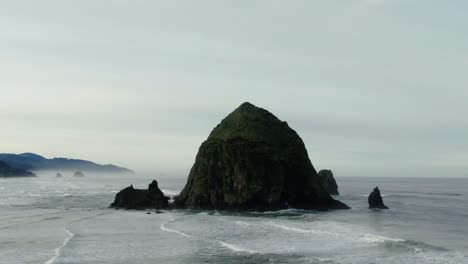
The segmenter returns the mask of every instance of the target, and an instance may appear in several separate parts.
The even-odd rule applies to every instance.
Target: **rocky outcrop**
[[[333,199],[320,184],[318,176],[309,158],[304,143],[295,131],[268,111],[257,107],[249,103],[244,103],[220,123],[211,133],[206,141],[201,145],[194,164],[189,175],[187,183],[179,196],[175,198],[175,206],[181,208],[233,210],[276,210],[288,208],[315,209],[321,210],[334,209],[345,209],[350,208],[342,203]]]
[[[62,175],[59,171],[56,175],[56,177],[62,177]]]
[[[380,191],[378,187],[375,187],[373,191],[371,193],[368,198],[369,208],[376,209],[389,209],[383,202],[383,200]]]
[[[111,205],[112,208],[135,209],[163,209],[168,207],[169,197],[166,197],[158,187],[158,184],[156,180],[153,180],[149,185],[147,190],[135,189],[132,185],[122,190],[116,194],[114,202]]]
[[[84,176],[83,172],[79,171],[77,171],[74,173],[74,177],[84,177]]]
[[[333,174],[331,170],[322,170],[318,172],[319,180],[320,183],[323,188],[331,195],[339,195],[338,188],[338,186],[335,179],[334,180]]]
[[[0,161],[0,177],[35,177],[36,175],[28,171],[21,169],[14,168],[2,161]]]
[[[74,171],[79,170],[84,172],[103,173],[116,173],[133,174],[134,172],[128,169],[116,166],[111,164],[103,165],[86,160],[63,158],[56,158],[48,159],[40,155],[33,153],[12,154],[2,153],[0,155],[0,161],[3,161],[15,168],[27,170],[48,171],[53,170],[58,171],[62,170],[69,171]]]

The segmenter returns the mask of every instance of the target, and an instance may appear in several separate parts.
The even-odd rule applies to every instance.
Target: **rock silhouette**
[[[66,171],[79,170],[89,172],[114,173],[118,173],[133,174],[134,172],[128,169],[116,166],[111,164],[103,165],[86,160],[63,158],[55,158],[49,159],[37,154],[33,153],[12,154],[0,153],[0,161],[4,161],[12,167],[32,171],[30,170],[39,171],[45,170]]]
[[[138,189],[134,189],[133,185],[127,187],[116,194],[114,202],[111,205],[112,208],[137,209],[163,209],[168,207],[168,203],[169,197],[166,197],[158,187],[158,184],[156,180],[153,180],[149,185],[147,190]]]
[[[331,195],[339,195],[338,186],[335,179],[334,180],[333,174],[331,170],[320,170],[318,174],[320,183],[325,190]]]
[[[62,177],[62,175],[59,171],[56,175],[56,177]]]
[[[368,198],[369,208],[376,209],[390,209],[385,205],[384,205],[382,197],[380,191],[378,187],[375,187],[373,191],[371,193]]]
[[[293,208],[325,210],[332,209],[349,209],[346,205],[333,199],[320,184],[318,176],[309,158],[303,141],[293,129],[266,110],[255,106],[249,103],[244,103],[222,121],[211,133],[208,138],[201,146],[188,178],[187,184],[179,196],[175,198],[175,206],[181,208],[235,210],[256,210],[260,211]]]
[[[14,168],[2,161],[0,161],[0,177],[35,177],[36,175],[28,171],[21,169]]]
[[[84,176],[83,172],[79,171],[77,171],[74,173],[74,177],[84,177]]]

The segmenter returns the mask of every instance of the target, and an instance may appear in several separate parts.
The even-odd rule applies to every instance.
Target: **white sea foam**
[[[182,232],[172,229],[168,228],[164,223],[160,225],[160,229],[166,232],[175,233],[185,237],[191,237],[191,236]]]
[[[168,189],[162,189],[162,192],[166,195],[171,196],[175,196],[179,194],[181,192],[177,191],[176,191]]]
[[[62,250],[67,244],[74,236],[74,234],[68,230],[69,229],[64,228],[64,231],[69,235],[64,241],[61,246],[55,249],[55,255],[50,259],[43,264],[50,264],[54,263],[56,259],[60,256]]]
[[[303,229],[295,227],[291,227],[284,225],[271,222],[269,222],[268,225],[274,227],[289,231],[291,231],[297,233],[304,233],[319,234],[336,237],[340,237],[341,235],[337,233],[327,231],[312,229]]]
[[[404,242],[406,241],[402,239],[392,238],[377,235],[369,234],[362,234],[358,237],[360,237],[360,239],[366,242],[375,243],[384,243],[389,241],[392,242]]]
[[[246,226],[250,226],[250,223],[249,223],[242,221],[237,221],[235,222],[237,225]]]
[[[217,240],[222,246],[231,250],[235,252],[246,252],[252,254],[258,253],[256,251],[247,249],[234,245],[221,241]]]
[[[269,222],[268,225],[274,227],[293,232],[298,233],[306,233],[320,235],[325,235],[331,237],[337,237],[345,239],[357,240],[368,243],[375,243],[402,242],[406,242],[406,240],[397,238],[393,238],[377,235],[366,233],[361,233],[352,231],[342,227],[335,232],[316,229],[305,229],[294,227],[284,225],[271,222]]]

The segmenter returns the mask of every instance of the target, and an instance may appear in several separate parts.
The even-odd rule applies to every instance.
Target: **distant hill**
[[[2,161],[0,161],[0,177],[33,177],[37,176],[32,173],[23,169],[14,168],[10,166],[6,163]]]
[[[2,161],[14,168],[33,171],[40,170],[79,170],[85,172],[119,173],[135,173],[131,170],[110,164],[106,165],[102,165],[89,161],[76,159],[58,158],[48,159],[42,156],[32,153],[25,153],[21,154],[0,154],[0,161]]]

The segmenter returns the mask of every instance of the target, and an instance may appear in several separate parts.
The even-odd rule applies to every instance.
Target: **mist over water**
[[[61,178],[55,178],[55,172],[40,172],[37,178],[0,179],[0,263],[45,263],[212,263],[390,263],[468,263],[468,228],[465,224],[468,213],[468,180],[456,179],[343,178],[338,180],[342,195],[336,197],[354,208],[350,210],[326,212],[319,212],[289,209],[277,212],[256,212],[242,213],[180,210],[166,211],[162,214],[109,209],[108,205],[112,202],[117,191],[131,184],[138,188],[146,188],[153,178],[158,179],[160,188],[168,195],[174,195],[183,188],[186,178],[148,175],[95,175],[89,174],[82,178],[76,178],[66,174]],[[386,211],[376,211],[367,209],[367,196],[374,186],[379,184],[386,203],[391,209]]]

